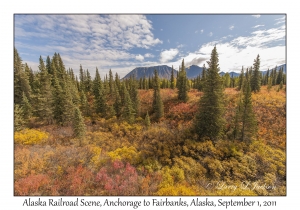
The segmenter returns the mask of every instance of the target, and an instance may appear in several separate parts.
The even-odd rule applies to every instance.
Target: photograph
[[[201,206],[204,198],[198,201],[198,196],[286,196],[286,155],[287,118],[286,113],[287,70],[286,45],[286,13],[196,14],[75,14],[38,14],[14,13],[13,18],[13,83],[13,196],[192,196],[192,203],[183,202],[182,206]],[[76,198],[66,201],[62,198],[51,198],[46,204],[50,206],[76,205]],[[24,200],[26,206],[35,205],[37,198]]]

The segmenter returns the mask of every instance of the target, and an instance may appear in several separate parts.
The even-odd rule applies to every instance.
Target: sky
[[[38,71],[38,63],[40,55],[45,61],[48,55],[52,58],[54,52],[59,53],[67,69],[72,68],[77,75],[80,65],[94,76],[97,66],[102,77],[111,69],[113,73],[118,72],[121,78],[135,68],[160,65],[174,66],[177,71],[183,59],[186,67],[193,65],[203,66],[209,60],[212,49],[216,45],[219,56],[220,71],[227,72],[241,72],[242,66],[247,67],[252,66],[255,59],[259,53],[261,62],[260,70],[265,70],[286,63],[286,18],[284,14],[254,14],[216,15],[208,14],[204,15],[198,14],[175,15],[166,14],[142,15],[138,14],[128,15],[98,15],[94,14],[84,15],[48,15],[44,14],[34,15],[14,14],[14,44],[24,63],[28,64],[34,71]]]

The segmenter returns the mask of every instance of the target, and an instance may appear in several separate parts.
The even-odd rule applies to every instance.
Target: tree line
[[[112,71],[102,79],[97,68],[93,79],[88,69],[84,70],[81,64],[79,70],[79,78],[75,75],[72,68],[66,69],[59,53],[54,53],[53,57],[47,56],[45,62],[40,55],[39,62],[39,71],[33,72],[27,63],[23,64],[17,50],[14,48],[14,127],[16,131],[20,130],[28,126],[32,117],[38,121],[48,124],[56,124],[61,126],[72,125],[75,137],[82,138],[85,133],[84,117],[89,117],[93,123],[97,117],[109,118],[114,117],[124,120],[131,124],[139,117],[143,117],[140,111],[139,89],[153,89],[152,109],[143,115],[146,127],[151,124],[150,119],[157,121],[164,117],[164,106],[160,94],[160,88],[166,88],[177,89],[178,100],[184,103],[188,101],[188,92],[192,87],[204,93],[199,102],[199,109],[195,117],[193,129],[199,139],[209,138],[213,140],[223,136],[225,122],[224,117],[224,97],[223,92],[225,87],[237,88],[240,92],[236,110],[233,137],[240,140],[250,139],[256,132],[255,116],[252,109],[251,94],[260,91],[260,85],[266,85],[270,87],[278,84],[281,89],[286,82],[282,67],[277,73],[277,68],[270,70],[264,75],[260,72],[260,59],[259,54],[255,60],[252,67],[246,69],[242,68],[240,76],[233,78],[227,73],[223,76],[218,75],[220,70],[217,50],[215,46],[208,62],[208,68],[204,64],[202,74],[194,79],[188,79],[186,74],[184,60],[176,74],[172,66],[171,76],[169,80],[159,78],[156,69],[153,77],[136,79],[134,75],[127,79],[121,80],[118,74],[113,75]]]

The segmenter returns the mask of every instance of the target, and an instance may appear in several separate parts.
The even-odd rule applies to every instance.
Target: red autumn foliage
[[[135,168],[128,163],[125,164],[119,160],[115,160],[111,165],[101,168],[99,172],[97,173],[96,177],[96,181],[100,182],[99,183],[99,185],[105,192],[105,194],[110,195],[137,195],[138,193],[138,185],[139,187],[138,179],[138,175]]]
[[[42,188],[46,188],[49,184],[50,183],[50,179],[47,175],[43,174],[38,174],[36,175],[30,175],[27,177],[20,179],[15,182],[15,195],[22,195],[20,196],[29,195],[42,195]]]

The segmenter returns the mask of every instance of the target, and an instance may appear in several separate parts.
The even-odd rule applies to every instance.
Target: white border
[[[287,197],[246,197],[250,200],[277,200],[277,207],[272,207],[272,209],[281,209],[291,207],[291,209],[299,209],[297,193],[299,189],[299,183],[296,178],[299,171],[298,157],[296,155],[298,152],[299,139],[296,132],[298,128],[299,104],[298,100],[299,96],[299,65],[297,65],[299,60],[299,41],[299,17],[296,4],[282,1],[268,1],[254,0],[241,2],[240,0],[228,1],[192,1],[188,0],[177,2],[171,1],[166,3],[160,0],[144,1],[117,1],[113,0],[105,1],[95,1],[87,0],[78,2],[62,1],[61,0],[41,1],[28,0],[26,1],[17,0],[13,1],[6,1],[1,3],[1,16],[0,20],[1,28],[0,39],[1,45],[1,78],[0,87],[2,99],[0,112],[1,120],[1,126],[0,167],[1,180],[0,183],[0,203],[1,209],[18,209],[22,207],[25,197],[14,197],[13,192],[13,96],[13,14],[16,13],[121,13],[138,13],[142,14],[149,13],[223,13],[287,13],[287,78],[287,117],[288,121],[287,134]],[[155,197],[131,197],[127,200],[136,200],[151,199]],[[234,197],[208,197],[216,201],[221,198],[229,200]],[[90,200],[103,200],[103,197],[90,197]],[[43,209],[40,207],[26,207],[26,209]],[[183,197],[183,199],[192,200],[193,197]],[[74,200],[74,197],[62,197],[65,199],[69,198]],[[133,209],[131,206],[124,209]],[[49,197],[41,197],[45,200]],[[240,201],[242,197],[236,197]],[[88,209],[100,207],[89,207]],[[55,207],[61,210],[62,207]],[[203,207],[196,208],[207,209]],[[108,208],[111,209],[119,209],[117,208]],[[170,198],[175,200],[175,197]]]

